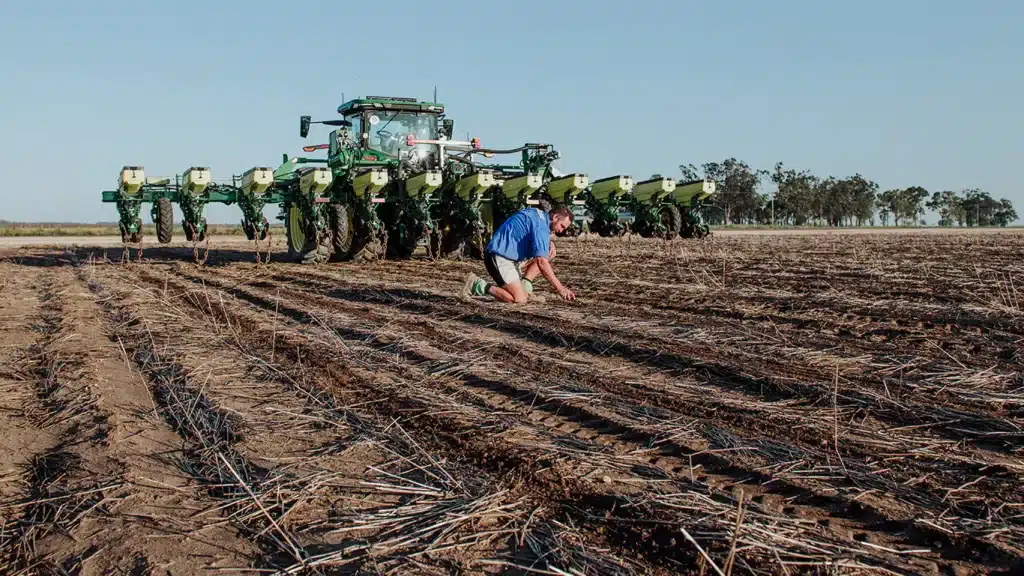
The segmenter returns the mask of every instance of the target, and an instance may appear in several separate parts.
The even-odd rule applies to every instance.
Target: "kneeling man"
[[[554,257],[554,246],[550,236],[565,230],[572,223],[572,212],[567,206],[557,206],[548,213],[538,208],[530,207],[520,210],[504,221],[492,236],[485,250],[484,259],[485,266],[494,283],[489,283],[471,273],[467,277],[463,292],[473,296],[489,294],[500,301],[521,304],[526,303],[532,290],[532,282],[539,275],[543,275],[564,300],[575,300],[575,294],[561,283],[554,273],[549,261]],[[525,266],[520,275],[520,265],[524,262]]]

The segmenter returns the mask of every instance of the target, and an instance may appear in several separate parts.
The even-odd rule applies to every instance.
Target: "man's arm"
[[[565,287],[555,275],[551,266],[550,262],[547,257],[541,256],[537,256],[536,261],[539,269],[542,275],[550,282],[552,286],[563,299],[570,300],[575,299],[575,295],[572,291]]]

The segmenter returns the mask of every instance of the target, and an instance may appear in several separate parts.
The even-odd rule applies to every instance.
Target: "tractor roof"
[[[337,112],[343,114],[369,109],[417,111],[443,113],[444,109],[443,104],[418,101],[414,98],[378,96],[369,96],[348,101],[338,107]]]

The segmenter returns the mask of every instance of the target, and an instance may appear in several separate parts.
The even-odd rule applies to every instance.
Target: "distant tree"
[[[966,226],[970,227],[1001,226],[1005,226],[1017,219],[1017,215],[1009,199],[994,199],[988,192],[974,188],[961,191],[960,195],[957,199]]]
[[[888,226],[889,218],[891,211],[888,204],[886,200],[880,196],[876,198],[876,204],[878,211],[879,218],[881,222],[882,226]]]
[[[879,205],[884,207],[893,218],[896,226],[900,226],[900,219],[916,221],[918,215],[924,214],[923,202],[928,196],[928,191],[921,187],[916,186],[903,189],[892,189],[881,192]]]
[[[1003,198],[999,200],[999,205],[994,214],[993,219],[998,226],[1003,227],[1018,219],[1018,216],[1012,205],[1012,203],[1009,199]]]
[[[793,169],[783,169],[783,162],[778,162],[775,166],[770,178],[777,188],[775,200],[775,211],[777,220],[799,226],[806,224],[812,216],[815,206],[815,192],[819,179],[807,171],[798,172]]]
[[[903,211],[902,215],[911,220],[916,220],[918,216],[923,216],[925,211],[923,205],[924,201],[929,197],[928,191],[922,187],[918,186],[913,186],[900,191],[899,196],[899,203]]]
[[[866,222],[871,221],[874,213],[876,192],[878,188],[877,184],[864,178],[860,173],[853,176],[841,179],[830,176],[823,180],[819,181],[815,189],[815,199],[814,204],[817,216],[830,226],[838,227],[846,225],[861,225]]]
[[[952,226],[954,222],[961,226],[964,220],[963,207],[959,199],[953,191],[946,190],[933,192],[931,199],[926,202],[926,207],[939,213],[939,226]]]
[[[749,223],[764,224],[774,222],[799,226],[817,224],[835,227],[875,224],[875,214],[883,226],[923,224],[926,209],[939,213],[939,226],[1006,226],[1019,218],[1010,200],[993,198],[988,192],[975,188],[955,192],[943,190],[932,193],[920,186],[889,189],[880,192],[878,184],[859,173],[843,178],[831,176],[820,177],[806,170],[798,171],[777,162],[772,171],[754,169],[736,158],[729,158],[720,162],[707,162],[698,167],[692,164],[679,165],[683,181],[709,178],[717,183],[717,193],[712,198],[712,204],[702,210],[702,215],[710,224]],[[775,187],[775,195],[758,193],[759,184],[767,176]]]
[[[845,185],[849,191],[851,200],[849,216],[860,226],[873,221],[876,197],[879,186],[876,182],[865,178],[857,172],[854,176],[845,179]]]

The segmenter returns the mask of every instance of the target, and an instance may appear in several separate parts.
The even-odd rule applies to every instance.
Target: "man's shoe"
[[[487,294],[487,281],[481,278],[472,273],[467,273],[461,293],[465,297],[470,298],[472,297],[483,296]]]

